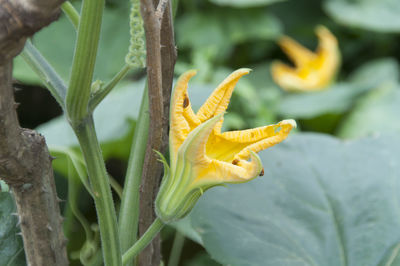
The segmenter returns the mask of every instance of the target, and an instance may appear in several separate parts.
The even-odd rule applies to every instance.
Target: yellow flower
[[[289,66],[280,62],[273,62],[271,70],[274,81],[282,88],[289,91],[312,91],[321,90],[327,87],[331,82],[335,76],[340,64],[340,53],[337,40],[333,34],[328,29],[323,26],[318,26],[316,29],[316,34],[319,40],[319,45],[315,53],[304,47],[289,37],[285,36],[280,39],[279,44],[284,52],[293,60],[295,67]]]
[[[171,169],[162,157],[165,168],[165,175],[156,202],[156,213],[165,222],[177,220],[185,216],[193,207],[204,191],[214,186],[229,183],[240,183],[248,181],[264,173],[260,157],[255,153],[281,142],[287,137],[292,128],[296,126],[295,121],[291,120],[284,120],[275,125],[271,125],[247,130],[220,133],[223,121],[223,116],[228,105],[235,85],[242,76],[249,73],[250,69],[239,69],[226,78],[215,90],[195,115],[193,112],[187,90],[189,80],[195,75],[196,71],[188,71],[179,78],[175,87],[171,104],[169,145]]]

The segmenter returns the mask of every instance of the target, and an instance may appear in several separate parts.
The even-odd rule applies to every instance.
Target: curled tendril
[[[130,26],[130,34],[131,36],[130,40],[130,44],[128,53],[125,58],[127,64],[132,67],[138,67],[142,68],[145,67],[146,57],[145,41],[144,34],[143,21],[140,12],[140,0],[131,0]]]

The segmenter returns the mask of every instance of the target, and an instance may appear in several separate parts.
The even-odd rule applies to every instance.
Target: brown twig
[[[147,68],[149,95],[150,126],[149,131],[149,136],[142,176],[142,180],[140,206],[140,214],[139,233],[143,234],[154,220],[156,216],[154,212],[154,202],[159,186],[162,169],[162,165],[156,160],[158,159],[154,151],[155,150],[165,153],[166,143],[168,138],[169,99],[172,85],[173,71],[176,55],[174,43],[171,8],[170,1],[159,1],[157,11],[155,7],[158,1],[146,0],[141,0],[141,9],[145,27],[146,35],[147,63]],[[160,265],[160,241],[157,237],[141,254],[139,260],[139,265],[154,266]]]
[[[172,8],[170,0],[164,12],[164,14],[161,26],[161,51],[162,73],[163,102],[164,107],[163,128],[164,132],[163,137],[163,145],[162,152],[164,153],[168,148],[168,140],[170,104],[170,100],[173,80],[174,72],[174,68],[177,56],[177,53],[175,44],[173,23],[172,16]]]
[[[160,23],[155,15],[155,9],[152,0],[141,0],[141,11],[145,29],[146,36],[147,68],[147,76],[148,84],[150,121],[149,130],[149,134],[142,176],[142,181],[140,199],[140,210],[139,235],[143,234],[147,228],[152,223],[155,218],[154,209],[154,200],[159,182],[159,178],[161,174],[161,165],[157,160],[154,150],[160,151],[162,146],[162,138],[163,134],[162,127],[163,108],[162,81],[161,62],[160,39]],[[159,249],[159,244],[156,238],[141,254],[139,260],[139,265],[148,266],[159,265],[160,258]]]
[[[62,221],[57,199],[50,156],[43,136],[31,130],[20,128],[17,116],[12,84],[12,60],[23,48],[26,38],[58,18],[62,1],[38,0],[0,0],[0,112],[0,177],[10,185],[16,201],[27,261],[30,266],[49,265],[68,265],[68,261],[65,247],[66,243],[62,230]]]

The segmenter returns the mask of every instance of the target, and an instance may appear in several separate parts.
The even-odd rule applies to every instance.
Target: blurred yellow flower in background
[[[316,52],[314,53],[289,37],[285,36],[280,39],[278,43],[282,49],[294,63],[294,68],[279,61],[273,63],[271,69],[273,79],[282,89],[289,91],[313,91],[322,90],[330,85],[331,81],[334,79],[340,65],[340,53],[336,37],[324,26],[318,26],[316,29],[316,34],[319,40],[319,44]]]
[[[196,71],[188,71],[179,78],[175,87],[171,103],[169,146],[170,156],[170,168],[164,158],[162,158],[165,168],[165,175],[156,202],[156,210],[158,217],[165,222],[177,220],[184,217],[193,207],[203,192],[214,186],[229,183],[240,183],[248,181],[263,174],[262,162],[256,153],[279,143],[285,139],[296,124],[294,120],[284,120],[276,124],[247,130],[235,131],[221,133],[224,113],[228,106],[235,85],[242,76],[249,73],[251,69],[239,69],[231,74],[218,86],[196,114],[192,109],[187,90],[189,80],[195,75]]]

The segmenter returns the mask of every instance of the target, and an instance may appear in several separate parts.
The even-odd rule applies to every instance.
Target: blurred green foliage
[[[177,226],[180,230],[206,248],[214,260],[224,264],[239,265],[314,265],[350,265],[400,265],[398,255],[400,235],[393,233],[398,231],[398,192],[400,159],[396,153],[400,142],[400,90],[399,80],[400,38],[400,0],[208,0],[180,0],[175,21],[178,60],[175,71],[178,75],[191,68],[198,69],[198,74],[189,85],[190,100],[196,110],[222,80],[235,69],[248,66],[254,70],[238,82],[224,124],[226,130],[249,128],[274,123],[281,119],[292,118],[297,120],[300,134],[262,154],[266,176],[251,183],[207,192],[191,217]],[[319,23],[327,26],[338,39],[342,57],[342,65],[335,83],[324,91],[300,94],[283,92],[273,81],[270,74],[270,63],[277,59],[288,61],[277,45],[276,40],[285,33],[311,49],[315,49],[317,42],[314,29]],[[144,84],[141,73],[134,73],[115,89],[95,113],[96,126],[106,160],[127,160]],[[128,1],[114,0],[107,2],[94,78],[107,81],[122,68],[129,43]],[[64,80],[68,80],[74,46],[75,34],[72,26],[63,15],[58,21],[34,36],[33,42],[59,73]],[[63,116],[37,127],[38,131],[44,134],[50,147],[70,147],[79,154],[77,142]],[[15,62],[14,77],[25,84],[37,85],[41,82],[18,57]],[[74,199],[90,222],[95,223],[94,210],[87,193],[76,193],[85,201]],[[210,255],[200,252],[182,261],[182,265],[212,265]],[[68,160],[61,159],[55,163],[56,172],[68,177]],[[69,222],[70,230],[83,236],[83,229],[78,223]],[[79,250],[85,239],[69,243],[69,251]],[[306,135],[302,131],[322,132],[332,136]],[[74,220],[72,212],[66,208],[64,214],[68,221]],[[371,135],[380,137],[357,140]],[[319,247],[321,251],[316,253],[312,247]],[[122,177],[115,176],[123,185]],[[123,175],[124,167],[118,170]],[[348,142],[349,137],[356,140]]]

